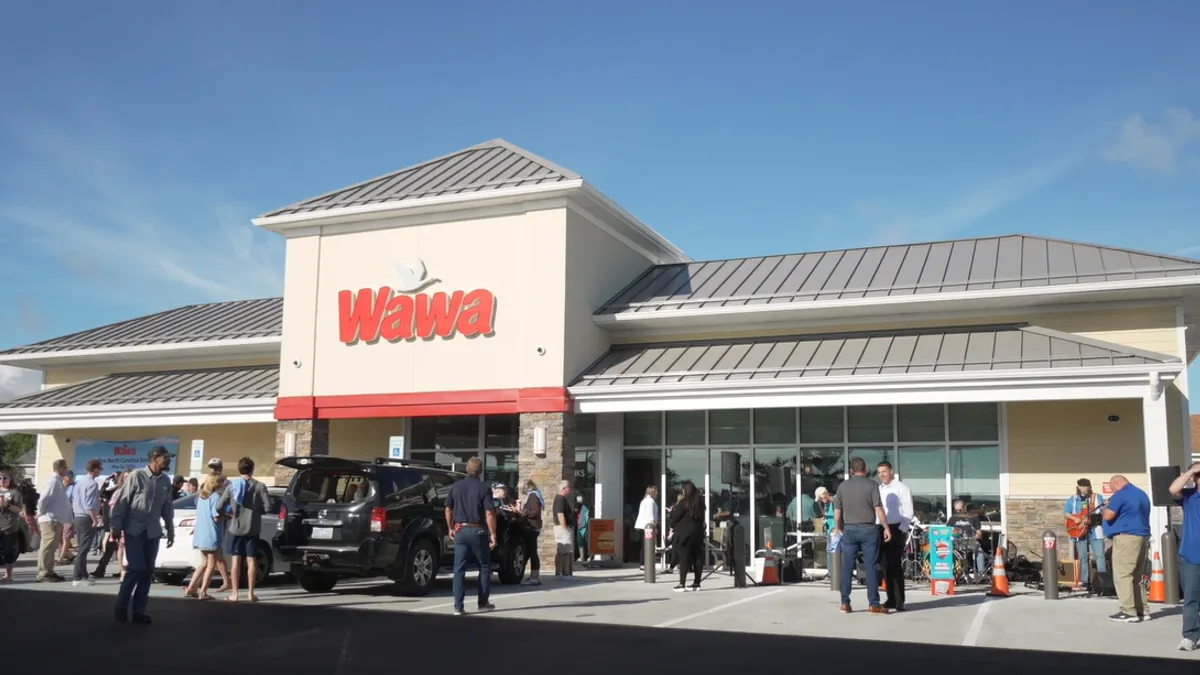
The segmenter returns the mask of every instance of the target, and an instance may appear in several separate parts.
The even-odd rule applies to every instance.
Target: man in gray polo
[[[841,535],[842,570],[841,585],[841,613],[851,613],[850,597],[858,553],[862,553],[867,579],[867,594],[870,614],[887,615],[887,610],[880,604],[879,581],[876,566],[879,558],[880,544],[880,531],[876,523],[888,523],[887,517],[882,507],[879,484],[867,477],[866,463],[862,458],[853,457],[849,464],[851,476],[839,486],[835,500],[835,532]],[[891,540],[891,531],[885,528],[882,532],[884,542]]]
[[[155,562],[165,530],[166,548],[174,545],[174,513],[171,498],[171,479],[165,472],[170,469],[171,455],[163,446],[155,446],[150,453],[148,466],[129,473],[122,487],[112,515],[112,530],[119,539],[124,541],[128,565],[117,596],[114,619],[123,624],[131,619],[136,624],[150,624],[151,620],[146,611]]]

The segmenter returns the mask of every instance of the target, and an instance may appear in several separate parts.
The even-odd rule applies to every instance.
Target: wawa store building
[[[44,390],[0,406],[0,429],[38,433],[37,478],[45,481],[56,458],[74,464],[106,444],[128,454],[138,440],[177,439],[179,473],[200,472],[209,458],[253,457],[267,481],[289,478],[272,464],[279,457],[327,454],[364,460],[401,452],[406,458],[448,461],[483,456],[488,477],[513,486],[532,478],[549,493],[565,477],[586,497],[594,517],[615,520],[617,557],[632,558],[633,515],[648,486],[658,485],[669,504],[685,479],[705,488],[711,507],[736,511],[752,547],[809,539],[812,497],[817,487],[837,488],[851,457],[893,462],[926,523],[963,498],[1020,550],[1039,549],[1042,529],[1064,530],[1063,505],[1081,476],[1101,490],[1115,473],[1148,490],[1150,467],[1187,464],[1190,454],[1186,368],[1200,347],[1193,325],[1200,311],[1200,261],[1025,235],[704,261],[692,259],[576,173],[498,139],[272,211],[253,223],[286,238],[285,297],[187,306],[0,352],[0,363],[44,371]],[[1155,508],[1155,532],[1165,528],[1166,510]],[[731,456],[737,475],[721,470]]]

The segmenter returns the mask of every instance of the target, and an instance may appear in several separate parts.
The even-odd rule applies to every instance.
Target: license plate
[[[329,527],[313,527],[311,535],[311,539],[333,539],[333,528]]]

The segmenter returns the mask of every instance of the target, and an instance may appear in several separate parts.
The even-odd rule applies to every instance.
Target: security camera
[[[1111,423],[1116,423],[1120,422],[1120,416],[1116,415],[1110,415],[1107,417],[1107,421]]]
[[[545,355],[546,353],[546,348],[540,345],[536,347],[536,353],[540,356]]]
[[[292,365],[296,368],[300,368],[302,364],[302,362],[298,359],[296,359],[292,361]]]

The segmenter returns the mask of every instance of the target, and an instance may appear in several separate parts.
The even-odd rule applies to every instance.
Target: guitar
[[[1070,537],[1077,539],[1086,538],[1090,530],[1098,524],[1091,522],[1095,513],[1103,508],[1103,503],[1097,503],[1096,506],[1078,514],[1068,514],[1066,521],[1066,528]],[[1089,499],[1093,499],[1096,495],[1092,495]]]

